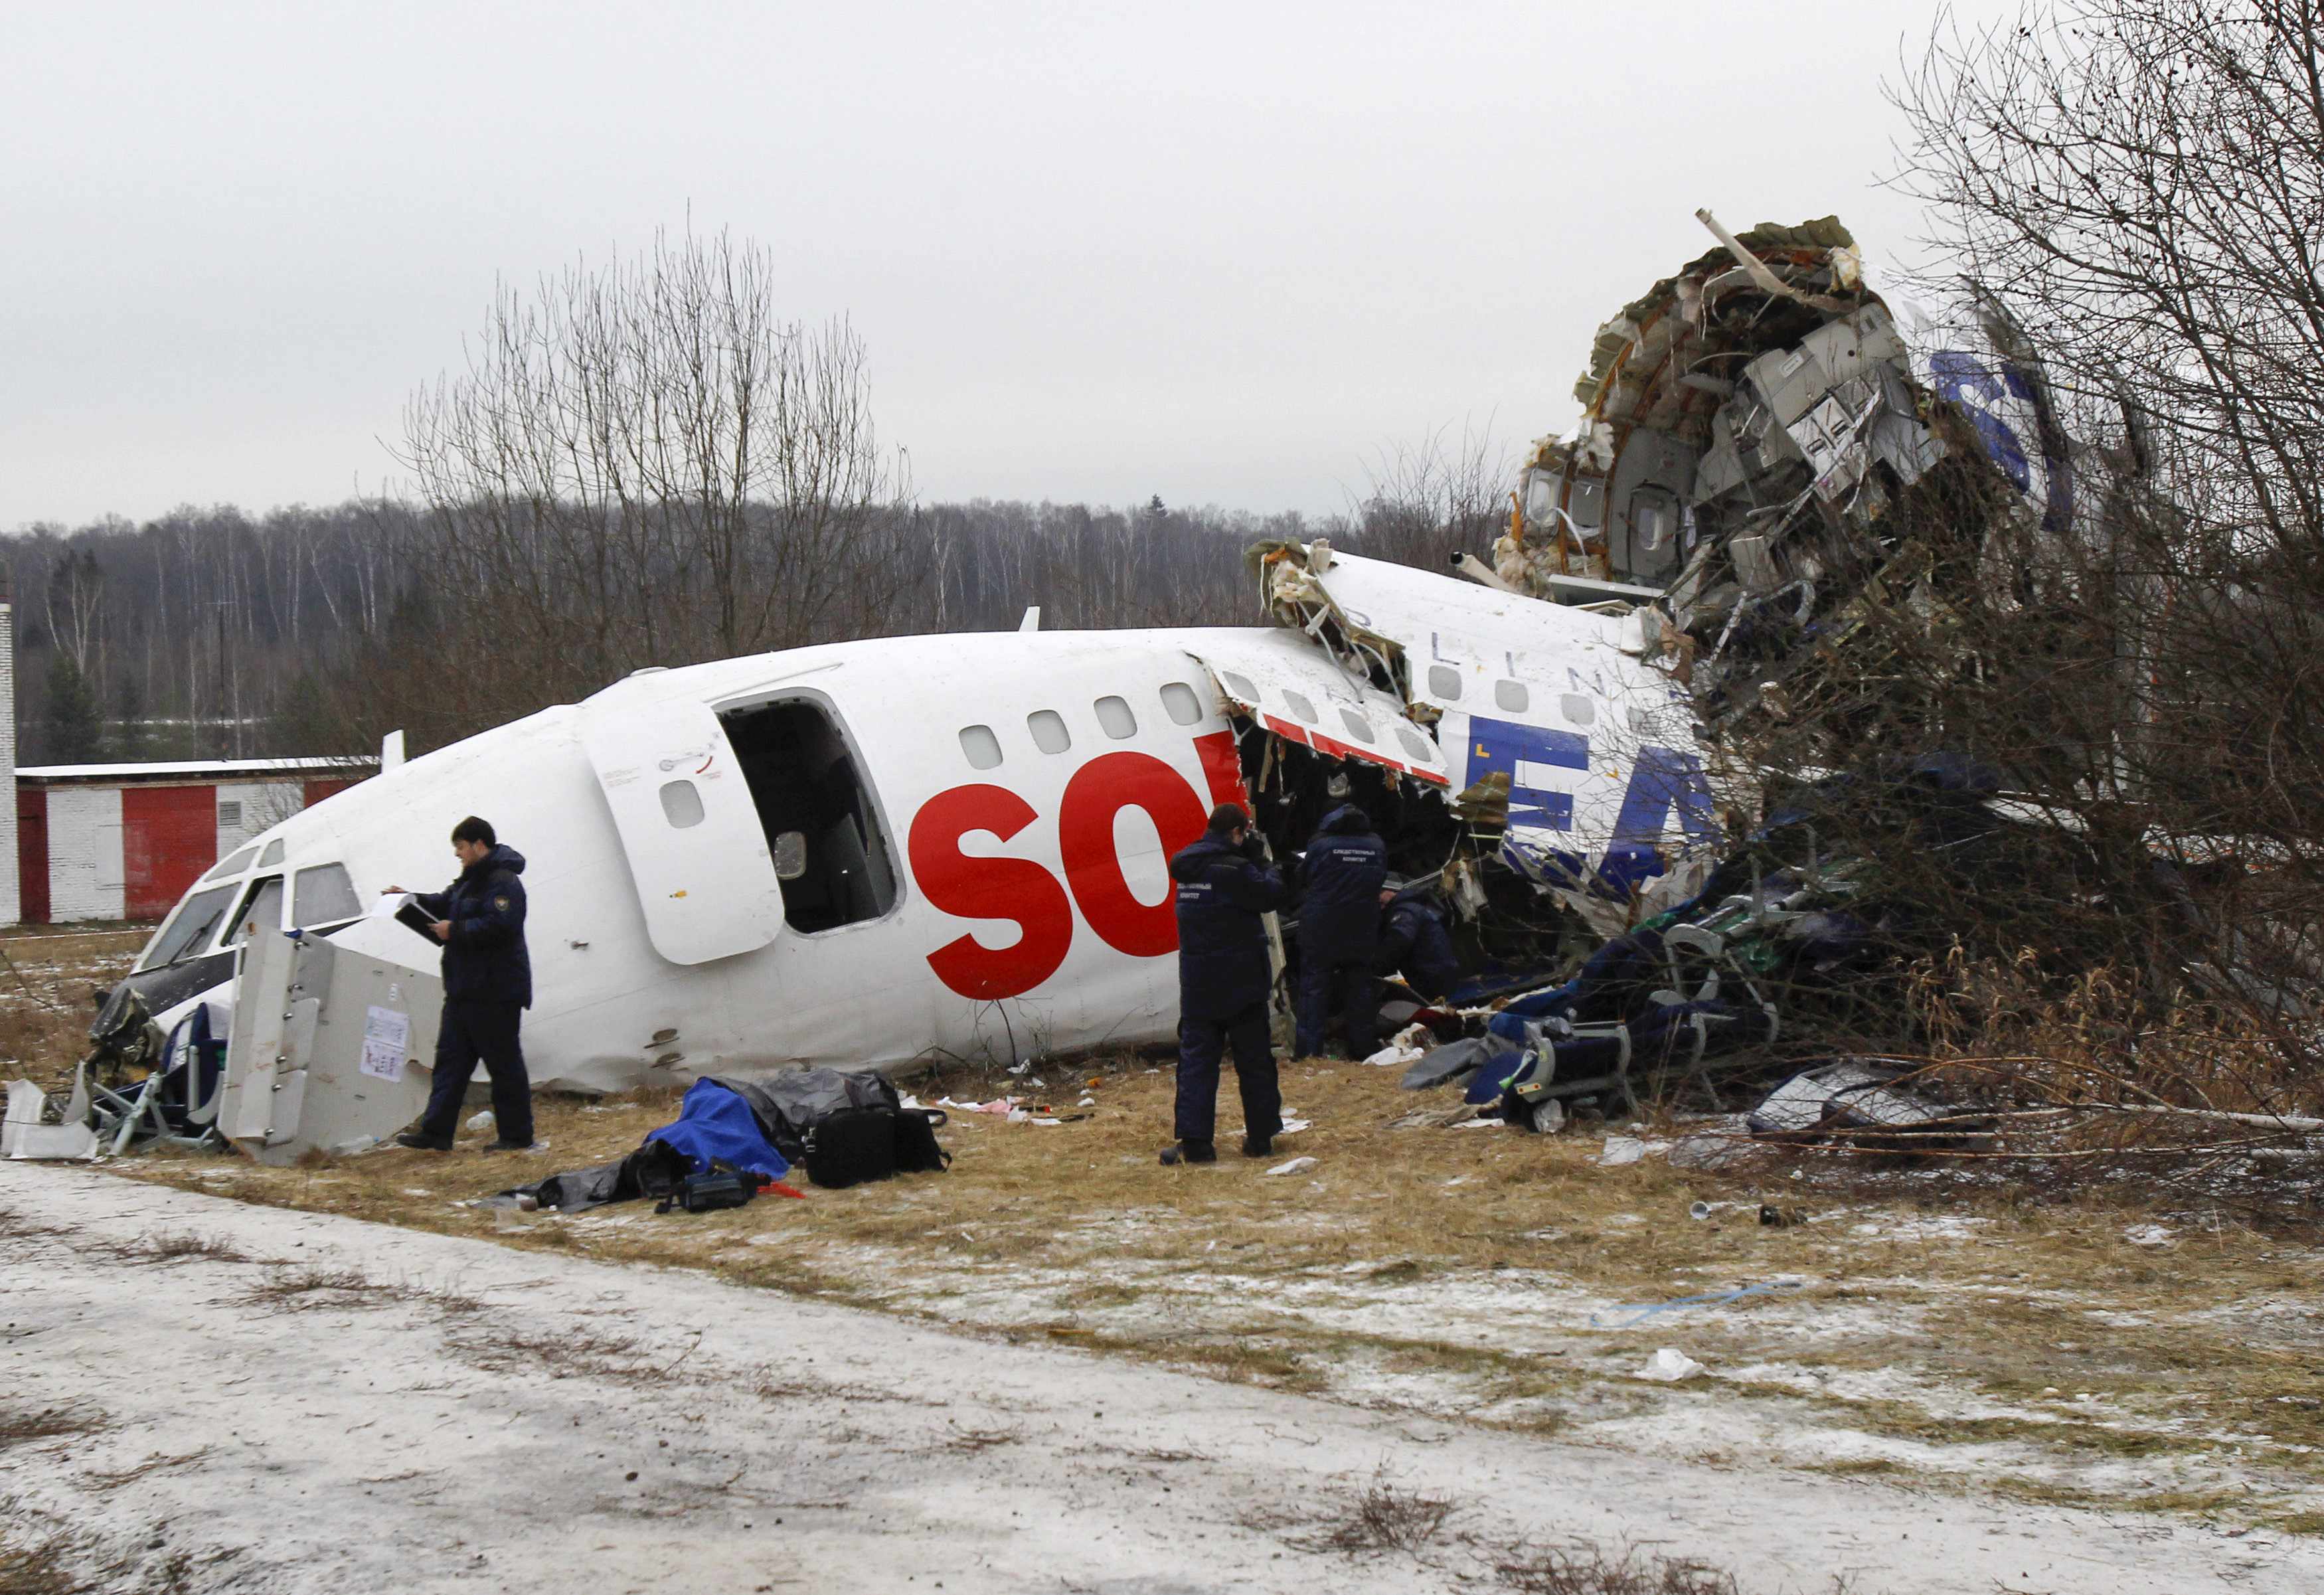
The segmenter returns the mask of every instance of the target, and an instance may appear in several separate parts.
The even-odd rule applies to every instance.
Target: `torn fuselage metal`
[[[2010,583],[2013,572],[1989,565],[1986,545],[1996,530],[2063,531],[2071,516],[2071,465],[2038,377],[1995,327],[1948,327],[1869,289],[1852,238],[1834,217],[1729,235],[1703,213],[1721,244],[1655,286],[1600,328],[1575,393],[1585,410],[1572,435],[1538,440],[1523,468],[1508,529],[1494,547],[1494,571],[1517,590],[1552,597],[1574,581],[1622,582],[1659,595],[1644,622],[1645,652],[1689,691],[1707,724],[1765,703],[1778,715],[1788,708],[1787,678],[1863,622],[1866,603],[1911,606],[1923,622],[1940,622],[1956,582]]]
[[[1716,850],[1716,803],[1684,693],[1641,660],[1642,630],[1629,604],[1571,606],[1337,551],[1320,540],[1259,545],[1251,553],[1270,614],[1282,624],[1263,669],[1206,658],[1224,700],[1257,731],[1332,761],[1366,763],[1411,784],[1458,844],[1429,869],[1491,857],[1578,910],[1598,935],[1685,897],[1701,872],[1693,859]],[[1292,755],[1271,751],[1260,775]],[[1305,673],[1296,687],[1281,678],[1286,670]],[[1492,792],[1490,802],[1467,801],[1478,790]]]

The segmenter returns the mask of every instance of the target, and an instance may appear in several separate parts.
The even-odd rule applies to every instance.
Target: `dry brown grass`
[[[1264,1163],[1233,1155],[1230,1088],[1219,1166],[1167,1170],[1154,1161],[1168,1133],[1171,1075],[1126,1058],[1012,1087],[1087,1119],[1053,1128],[958,1113],[939,1136],[957,1157],[952,1170],[706,1214],[654,1216],[641,1203],[570,1218],[462,1206],[466,1199],[618,1155],[675,1114],[675,1091],[595,1102],[544,1096],[537,1106],[549,1155],[379,1151],[320,1168],[281,1169],[167,1152],[123,1161],[119,1172],[221,1194],[601,1258],[701,1268],[736,1282],[924,1316],[953,1327],[1148,1358],[1213,1375],[1583,1438],[1717,1393],[1736,1406],[1738,1447],[1762,1460],[1874,1465],[2021,1494],[2045,1489],[2294,1525],[2324,1505],[2324,1410],[2276,1399],[2310,1381],[2323,1321],[2313,1247],[2211,1213],[2165,1212],[2166,1247],[2133,1245],[2125,1231],[2159,1217],[2135,1187],[2035,1205],[2004,1185],[1899,1167],[1876,1190],[1819,1190],[1775,1160],[1720,1171],[1598,1166],[1599,1131],[1536,1138],[1504,1129],[1392,1129],[1429,1094],[1399,1092],[1393,1072],[1305,1060],[1284,1067],[1289,1108],[1317,1121]],[[1784,1277],[1810,1282],[1796,1295],[1665,1314],[1623,1330],[1592,1329],[1591,1313]],[[1720,1378],[1675,1388],[1640,1383],[1635,1370],[1661,1344],[1682,1345]],[[982,1101],[1010,1083],[957,1075],[918,1091]],[[628,1360],[611,1347],[580,1358],[588,1371],[615,1377]],[[1296,1153],[1320,1160],[1305,1175],[1270,1178],[1265,1168]],[[1761,1202],[1800,1212],[1800,1224],[1762,1228]],[[1695,1200],[1718,1204],[1707,1222],[1686,1216]]]
[[[108,1422],[95,1412],[75,1407],[28,1408],[11,1405],[0,1406],[0,1451],[51,1439],[75,1438],[100,1431]]]
[[[109,985],[126,971],[153,927],[143,925],[0,936],[0,951],[8,961],[0,966],[0,1078],[24,1077],[60,1098],[70,1090],[75,1065],[88,1050],[87,1029],[96,1014],[90,993]]]

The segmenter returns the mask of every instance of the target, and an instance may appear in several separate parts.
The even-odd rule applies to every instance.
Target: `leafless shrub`
[[[1450,1498],[1402,1489],[1388,1480],[1382,1471],[1350,1505],[1344,1517],[1321,1525],[1294,1542],[1302,1549],[1332,1552],[1352,1556],[1373,1556],[1393,1552],[1416,1555],[1439,1537],[1453,1510]]]
[[[1529,1550],[1496,1563],[1494,1570],[1504,1587],[1525,1595],[1740,1595],[1740,1587],[1733,1574],[1702,1563],[1646,1554],[1628,1546],[1614,1555],[1597,1546],[1585,1544],[1575,1546]]]
[[[275,1273],[250,1286],[244,1296],[249,1303],[281,1311],[294,1312],[355,1308],[382,1308],[410,1298],[411,1293],[403,1287],[376,1281],[356,1269],[303,1267]]]
[[[1367,555],[1442,572],[1455,554],[1489,547],[1508,512],[1509,459],[1489,429],[1463,424],[1457,444],[1449,440],[1450,427],[1442,428],[1414,443],[1382,447],[1371,459],[1367,489],[1352,504],[1345,525],[1319,527]]]
[[[608,1335],[574,1326],[552,1334],[486,1324],[463,1331],[458,1343],[468,1364],[489,1372],[538,1372],[553,1378],[585,1378],[620,1379],[665,1372],[635,1338]]]
[[[198,1258],[213,1261],[248,1263],[259,1260],[222,1237],[197,1235],[189,1231],[172,1231],[142,1239],[115,1254],[125,1259],[161,1264]]]

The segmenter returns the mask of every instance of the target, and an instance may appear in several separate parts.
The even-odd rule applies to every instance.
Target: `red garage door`
[[[125,917],[133,920],[161,917],[217,859],[217,825],[215,788],[207,786],[125,787],[122,798]]]
[[[20,897],[20,917],[23,923],[48,923],[51,910],[46,793],[42,788],[20,787],[17,793]]]

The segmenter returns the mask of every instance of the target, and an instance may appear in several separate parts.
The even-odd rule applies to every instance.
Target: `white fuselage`
[[[1024,1056],[1052,1049],[1167,1039],[1176,1025],[1176,929],[1166,861],[1195,836],[1213,805],[1243,798],[1225,702],[1204,661],[1294,673],[1332,708],[1364,705],[1296,632],[1250,630],[966,634],[862,641],[632,676],[579,705],[557,706],[418,758],[286,820],[188,898],[233,883],[240,918],[271,880],[338,863],[366,901],[391,885],[435,890],[456,871],[447,836],[458,819],[475,813],[525,856],[535,996],[524,1038],[536,1082],[618,1091],[650,1080],[805,1064],[890,1065],[934,1055]],[[1541,704],[1607,724],[1623,700],[1660,703],[1664,686],[1612,650],[1618,622],[1566,610],[1560,632],[1536,657]],[[1377,750],[1346,749],[1455,792],[1479,773],[1487,745],[1449,710],[1433,770],[1387,756],[1415,746],[1410,721],[1379,726]],[[434,953],[392,918],[369,917],[333,935],[336,941],[412,966],[432,967]],[[795,796],[799,821],[776,820],[748,783],[823,779],[844,750],[855,772],[853,817],[842,811],[845,779]],[[776,882],[779,830],[798,830],[825,906],[801,918],[799,881]],[[765,705],[783,732],[830,735],[752,770],[752,705]],[[1572,781],[1620,784],[1620,770],[1581,768]],[[283,925],[296,924],[296,884],[279,889]],[[1581,790],[1572,811],[1584,816],[1612,807]],[[1499,669],[1479,653],[1482,702]],[[1575,836],[1578,851],[1603,853],[1606,838]]]

